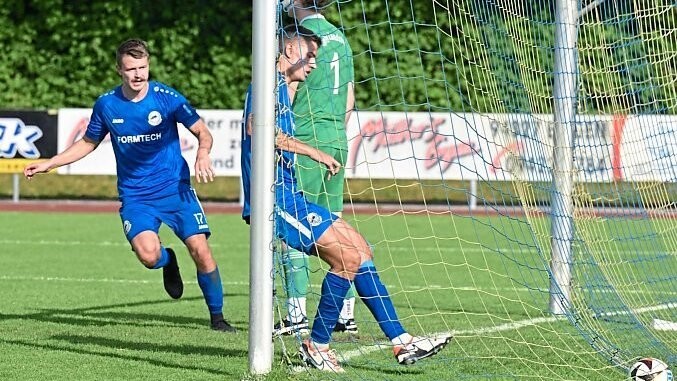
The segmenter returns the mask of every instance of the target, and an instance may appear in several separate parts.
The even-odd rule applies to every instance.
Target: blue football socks
[[[405,331],[398,319],[394,306],[387,290],[380,280],[379,276],[376,270],[373,262],[370,260],[363,263],[358,270],[354,280],[354,284],[358,294],[362,300],[367,306],[378,323],[385,335],[391,340],[406,332]]]
[[[161,246],[161,252],[160,257],[153,267],[151,268],[153,269],[157,269],[161,268],[165,266],[170,262],[170,258],[168,253],[164,246]]]
[[[343,301],[351,285],[350,281],[333,273],[329,272],[325,277],[322,284],[321,295],[317,311],[312,328],[311,337],[314,343],[325,344],[330,342],[331,334],[338,320],[341,309],[343,305]]]
[[[223,288],[218,268],[218,266],[215,270],[209,273],[203,273],[197,272],[197,280],[200,288],[204,296],[206,303],[211,314],[221,314],[223,307]]]

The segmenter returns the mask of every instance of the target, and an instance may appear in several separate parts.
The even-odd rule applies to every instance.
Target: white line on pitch
[[[607,312],[594,315],[594,317],[603,317],[625,315],[636,314],[640,314],[646,312],[650,312],[677,308],[677,303],[668,303],[664,304],[661,304],[647,307],[643,307],[634,309],[627,310],[623,310]]]
[[[80,282],[85,283],[93,283],[97,282],[104,283],[153,284],[156,281],[148,280],[124,279],[100,278],[78,278],[62,277],[28,276],[0,275],[0,281],[5,280],[17,281],[17,280],[40,281]],[[427,289],[434,290],[440,290],[444,289],[458,292],[462,291],[495,293],[498,292],[519,292],[523,293],[537,291],[545,291],[526,288],[513,288],[509,287],[493,288],[482,288],[466,286],[443,286],[434,284],[420,285],[410,285],[405,286],[405,292],[418,291]],[[223,285],[230,286],[246,286],[250,283],[244,282],[222,281]],[[628,290],[623,293],[644,294],[652,294],[651,292],[639,290]],[[392,284],[386,284],[386,287],[392,289],[400,289],[400,287]],[[319,284],[309,284],[314,289],[319,290],[321,285]],[[666,295],[677,294],[677,292],[663,292],[662,295]],[[197,283],[194,281],[185,281],[186,284]],[[598,292],[613,292],[602,290],[592,290]],[[635,310],[641,313],[641,310]]]
[[[482,253],[489,252],[512,253],[528,253],[535,254],[536,248],[532,247],[526,248],[504,248],[478,247],[475,245],[469,245],[464,247],[426,247],[416,248],[395,246],[386,248],[382,247],[377,248],[376,252],[382,253],[387,252],[410,252],[414,251],[421,252],[443,252],[451,250],[455,252]],[[94,241],[32,240],[18,240],[0,239],[0,245],[4,244],[17,245],[44,245],[67,246],[76,246],[80,245],[87,246],[114,246],[129,247],[129,243],[123,240],[119,241]],[[210,242],[210,246],[215,247],[239,248],[247,250],[248,245],[244,244],[222,244]],[[620,251],[620,253],[630,253],[640,255],[656,255],[657,251],[639,251],[630,249]],[[171,241],[170,244],[175,245],[181,245],[182,243],[178,241]]]
[[[27,281],[64,282],[97,283],[118,283],[141,284],[154,284],[158,281],[151,280],[99,278],[81,278],[59,277],[35,276],[24,276],[0,275],[0,281],[6,280],[11,281]],[[514,288],[492,289],[485,289],[470,287],[445,287],[457,291],[481,291],[485,292],[508,291],[520,291],[525,292],[530,290],[525,288],[519,289]],[[411,285],[407,287],[416,290],[426,288],[441,289],[444,287],[437,285]],[[248,286],[249,282],[244,282],[222,281],[223,285],[230,286]],[[320,284],[311,284],[310,286],[316,290],[320,290]],[[191,284],[195,284],[198,282],[192,281],[184,281],[184,283]],[[385,285],[389,288],[395,288],[395,285]]]
[[[659,319],[654,319],[653,322],[653,328],[660,331],[677,331],[677,322],[675,322]]]
[[[521,328],[540,324],[566,320],[565,316],[549,316],[529,319],[488,327],[464,330],[457,330],[429,335],[432,337],[450,334],[455,337],[464,336],[474,336],[494,333],[515,330]],[[392,344],[386,343],[374,344],[376,345],[364,346],[359,349],[344,351],[339,354],[344,363],[355,357],[361,356],[386,348],[391,348]],[[635,313],[640,313],[675,308],[676,304],[671,303],[632,310]],[[655,329],[673,330],[677,329],[677,323],[659,320],[655,319],[654,324]],[[292,372],[299,373],[307,370],[307,368],[302,366],[294,366]],[[619,311],[615,312],[609,312],[608,315],[617,315],[628,314],[628,311]]]
[[[525,327],[546,323],[550,323],[565,319],[564,317],[552,316],[550,317],[542,317],[529,319],[488,327],[465,330],[457,330],[429,335],[432,337],[451,334],[455,337],[464,336],[475,336],[485,334],[514,330]],[[360,349],[345,351],[338,354],[341,358],[342,362],[346,362],[353,358],[375,352],[384,348],[392,348],[391,343],[381,343],[373,345],[361,347]],[[301,366],[296,366],[291,369],[295,373],[305,372],[308,368]]]
[[[15,281],[19,280],[38,281],[46,281],[67,282],[90,283],[116,283],[139,284],[156,284],[159,282],[155,280],[116,279],[106,278],[79,278],[57,277],[33,276],[10,276],[5,275],[0,276],[0,280],[4,280]],[[221,281],[223,285],[232,286],[245,286],[250,284],[247,282]],[[197,284],[196,281],[184,281],[184,284]]]
[[[126,241],[81,241],[73,240],[75,241],[51,240],[10,240],[4,239],[0,241],[0,245],[30,245],[39,246],[43,245],[48,246],[86,246],[119,247],[130,247],[130,244]],[[215,247],[241,248],[245,251],[249,246],[243,244],[239,245],[210,243],[210,246]],[[174,245],[183,245],[180,241],[170,241],[169,244]]]
[[[499,325],[495,326],[464,330],[456,330],[428,335],[434,337],[451,334],[455,337],[464,336],[473,336],[508,331],[544,323],[549,323],[566,319],[563,317],[552,316],[548,317],[542,317],[523,320]],[[353,357],[378,350],[383,347],[391,347],[391,345],[383,343],[384,344],[378,344],[354,350],[343,352],[342,357],[346,360]],[[364,352],[366,348],[368,352]]]

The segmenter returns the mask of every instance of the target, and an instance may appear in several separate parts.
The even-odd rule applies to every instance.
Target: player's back
[[[352,50],[343,33],[320,15],[316,15],[302,20],[301,25],[311,30],[322,39],[322,43],[316,56],[316,67],[308,76],[305,82],[300,83],[296,92],[293,106],[296,119],[296,138],[315,146],[327,146],[346,150],[347,146],[345,127],[345,121],[348,93],[348,84],[354,81],[354,74]]]
[[[253,111],[252,106],[253,97],[255,96],[252,92],[252,85],[250,84],[246,93],[243,118],[241,141],[241,178],[243,187],[244,201],[242,216],[246,221],[250,214],[251,180],[252,137],[247,131],[247,120]],[[284,150],[276,149],[276,170],[275,181],[276,195],[283,198],[285,194],[297,192],[297,187],[294,165],[295,161],[295,154]],[[288,88],[283,75],[278,72],[277,93],[275,131],[289,136],[295,136],[294,118],[288,93]]]

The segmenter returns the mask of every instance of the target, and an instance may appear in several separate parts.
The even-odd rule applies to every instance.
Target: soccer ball
[[[662,361],[654,358],[642,358],[630,367],[629,374],[631,381],[673,381],[672,371],[668,367],[668,365]]]

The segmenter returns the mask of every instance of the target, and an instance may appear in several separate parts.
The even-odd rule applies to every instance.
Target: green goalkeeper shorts
[[[342,168],[338,173],[327,180],[329,172],[327,167],[323,164],[316,161],[305,155],[297,155],[296,160],[296,173],[299,186],[302,190],[307,200],[327,208],[332,212],[343,212],[343,195],[345,172],[345,166],[347,155],[347,151],[329,147],[320,147],[322,151],[331,155],[341,164]]]

